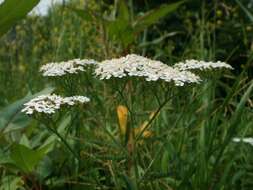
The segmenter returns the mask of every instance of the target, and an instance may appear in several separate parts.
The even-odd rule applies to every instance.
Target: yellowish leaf
[[[152,132],[148,130],[145,130],[145,129],[148,124],[148,121],[145,121],[140,127],[136,128],[135,129],[135,136],[137,136],[141,133],[142,133],[142,137],[147,138],[151,137],[153,134]],[[146,131],[142,132],[144,130]]]
[[[120,104],[117,108],[117,113],[119,125],[119,127],[121,135],[125,135],[126,133],[127,126],[128,110],[125,106],[121,105]]]

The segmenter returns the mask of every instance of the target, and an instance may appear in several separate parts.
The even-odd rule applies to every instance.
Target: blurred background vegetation
[[[53,7],[47,16],[42,17],[34,15],[29,17],[11,29],[0,41],[1,78],[0,79],[3,86],[0,91],[1,99],[0,105],[5,105],[14,100],[21,97],[29,91],[34,92],[41,88],[41,78],[38,74],[34,76],[41,64],[53,61],[65,60],[77,57],[83,58],[90,57],[100,60],[106,57],[116,56],[120,53],[119,42],[111,40],[107,46],[115,46],[111,48],[108,48],[110,52],[105,52],[104,37],[103,30],[98,21],[80,17],[70,9],[87,9],[87,7],[92,11],[97,13],[100,12],[108,17],[117,14],[114,5],[114,1],[71,1],[66,5]],[[201,58],[213,60],[221,60],[226,61],[236,68],[235,73],[240,73],[243,66],[247,63],[251,56],[253,46],[252,42],[253,28],[253,22],[251,19],[235,1],[226,0],[218,1],[200,1],[196,0],[185,3],[176,11],[166,16],[153,25],[138,33],[130,48],[130,50],[143,55],[151,56],[171,64],[177,61],[187,58]],[[167,1],[138,0],[133,2],[132,10],[134,15],[141,15],[152,9],[156,9]],[[241,2],[247,8],[251,8],[253,3],[247,0]],[[247,71],[249,77],[252,77],[252,65],[250,65]],[[9,91],[20,92],[8,97]]]
[[[34,94],[48,86],[47,82],[38,72],[41,65],[49,62],[67,60],[75,58],[92,58],[99,61],[106,58],[117,57],[130,53],[135,53],[160,60],[170,65],[185,59],[221,60],[231,64],[235,69],[230,73],[226,73],[217,87],[216,101],[227,98],[230,94],[233,98],[219,117],[225,117],[217,122],[226,122],[238,107],[241,98],[248,88],[253,76],[253,0],[190,0],[186,1],[150,0],[130,0],[124,1],[118,0],[71,0],[62,5],[52,6],[47,16],[30,15],[10,29],[0,40],[0,109],[4,110],[5,107],[29,94]],[[172,156],[168,150],[161,155],[161,163],[155,162],[154,168],[164,167],[165,161],[170,161],[174,166],[169,166],[174,173],[166,173],[161,175],[154,172],[147,180],[162,179],[159,183],[141,187],[147,189],[209,189],[252,189],[253,168],[252,147],[245,146],[242,150],[238,148],[239,159],[234,157],[237,147],[232,146],[225,156],[221,158],[221,165],[211,169],[212,182],[205,180],[209,175],[201,178],[202,173],[196,168],[202,163],[195,163],[193,153]],[[93,157],[85,156],[83,168],[89,171],[87,179],[70,172],[71,164],[66,167],[65,159],[55,155],[54,161],[42,162],[52,168],[49,174],[38,179],[43,180],[51,179],[40,189],[80,189],[84,187],[92,189],[117,189],[122,185],[112,185],[119,183],[110,172],[114,171],[117,166],[98,162],[94,164]],[[3,149],[16,139],[25,141],[23,134],[30,138],[34,133],[36,123],[28,124],[23,117],[21,131],[1,139],[2,144],[0,146]],[[240,134],[241,130],[245,134],[253,136],[252,123],[253,109],[252,93],[247,100],[243,118],[245,122],[237,125],[242,128],[233,134]],[[175,135],[189,135],[189,142],[195,143],[196,130],[189,134],[176,130],[171,132]],[[74,178],[73,184],[62,182],[60,176],[67,174]],[[1,186],[6,182],[4,177],[10,171],[0,168],[2,179],[0,189],[9,189]],[[182,153],[185,147],[173,146],[164,142],[170,151],[178,148]],[[125,184],[123,189],[135,189],[128,180],[124,178]],[[143,155],[143,161],[151,159],[157,154]],[[155,150],[155,140],[151,140],[151,145],[144,148]],[[22,178],[10,178],[13,183],[26,181]],[[229,130],[224,129],[221,133],[218,128],[220,140]],[[91,148],[87,145],[89,152],[98,151],[100,148]],[[10,190],[19,189],[22,185],[14,185]],[[82,184],[82,180],[87,181],[92,180],[91,184]],[[176,142],[178,138],[169,137],[172,143]],[[62,154],[60,149],[56,149],[53,154]],[[173,8],[166,8],[166,3],[173,4]],[[163,126],[174,120],[171,116]],[[33,177],[29,176],[29,183],[33,183]],[[178,180],[182,174],[185,178],[182,181]],[[85,138],[89,138],[90,133],[86,132]],[[101,142],[97,142],[96,146],[103,146]],[[92,171],[92,165],[99,169]],[[100,169],[105,165],[110,169]],[[175,180],[165,176],[175,176]],[[59,169],[55,167],[54,163],[58,163]],[[98,139],[102,138],[101,134],[97,134]],[[112,114],[114,108],[108,108]],[[196,166],[187,168],[187,164]],[[27,189],[34,186],[28,184]],[[113,122],[116,116],[111,116]],[[191,174],[197,171],[197,176]],[[15,176],[22,176],[18,172]],[[216,185],[209,185],[217,181]],[[148,14],[153,17],[144,17]],[[102,178],[94,177],[96,174]],[[167,118],[165,113],[162,118]],[[108,179],[110,174],[113,179]],[[210,156],[211,161],[215,158]],[[189,181],[185,180],[189,176]],[[156,140],[163,137],[159,136]],[[166,180],[162,181],[164,176]]]

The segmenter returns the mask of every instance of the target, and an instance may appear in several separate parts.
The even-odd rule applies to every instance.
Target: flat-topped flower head
[[[219,69],[233,69],[233,67],[228,64],[224,62],[219,61],[215,62],[208,61],[210,62],[196,60],[192,59],[193,60],[187,60],[183,62],[180,62],[174,65],[174,68],[176,68],[180,70],[181,71],[185,71],[198,70],[202,71],[206,70]]]
[[[46,95],[41,95],[35,98],[24,104],[25,108],[20,111],[26,113],[27,115],[31,115],[35,112],[48,114],[52,114],[56,112],[55,111],[60,109],[62,105],[71,106],[72,106],[79,103],[80,104],[86,103],[90,101],[90,99],[84,96],[77,96],[67,97],[63,97],[53,94],[50,94]]]
[[[186,83],[198,83],[200,80],[200,78],[192,73],[188,72],[182,72],[167,65],[159,61],[149,59],[145,57],[133,54],[130,54],[126,56],[116,59],[106,60],[98,64],[95,70],[95,74],[100,77],[101,80],[106,79],[115,78],[132,77],[144,77],[146,81],[153,81],[162,80],[168,82],[174,82],[178,86],[182,86]]]
[[[247,137],[249,138],[233,138],[233,142],[242,142],[247,143],[253,146],[253,138],[251,137]]]
[[[61,62],[54,62],[43,65],[40,69],[40,70],[43,74],[43,76],[53,77],[58,76],[62,76],[68,74],[76,74],[80,72],[85,71],[85,67],[92,65],[95,65],[97,62],[95,60],[89,59],[82,59],[84,60],[78,59],[74,59],[72,60]]]

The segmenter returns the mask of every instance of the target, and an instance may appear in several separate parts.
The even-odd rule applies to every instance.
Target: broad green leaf
[[[12,147],[11,150],[10,156],[11,158],[14,162],[15,166],[25,173],[29,173],[33,171],[34,169],[46,154],[48,151],[48,146],[40,149],[38,150],[33,150],[23,145],[15,143]]]
[[[38,4],[40,0],[5,0],[0,6],[0,37],[5,33],[18,21],[22,19]]]
[[[9,164],[13,164],[13,160],[9,157],[9,155],[2,150],[0,148],[0,165]]]
[[[133,42],[135,38],[134,39],[134,34],[132,29],[129,23],[127,23],[125,22],[127,21],[118,19],[114,21],[108,21],[106,22],[106,26],[108,33],[109,37],[111,40],[115,40],[117,42],[121,42],[121,44],[125,47],[126,47]]]
[[[48,177],[54,170],[54,168],[52,160],[47,156],[45,156],[45,158],[38,164],[36,172],[40,178],[42,180]]]
[[[27,126],[29,119],[25,114],[21,113],[20,112],[23,107],[23,104],[35,97],[40,95],[45,94],[51,93],[54,89],[55,88],[49,87],[40,92],[33,95],[28,95],[25,97],[13,103],[1,110],[0,111],[0,132],[4,131],[6,132],[12,129],[15,129]]]
[[[31,148],[31,145],[29,140],[25,134],[23,134],[19,142],[21,144],[29,148]]]
[[[121,43],[125,49],[129,44],[133,43],[134,39],[134,35],[130,20],[130,16],[128,8],[125,0],[120,0],[118,1],[117,14],[117,18],[116,16],[115,20],[109,21],[103,21],[106,22],[106,25],[105,25],[107,29],[109,37],[112,40],[116,40],[117,42],[121,42]]]
[[[119,3],[118,7],[119,5],[118,12],[118,17],[120,20],[124,20],[128,22],[130,21],[130,16],[128,7],[125,0],[119,0],[118,4]]]
[[[185,2],[186,1],[180,1],[175,3],[169,4],[164,4],[162,5],[158,8],[150,11],[146,13],[142,16],[137,17],[135,20],[136,20],[133,24],[134,29],[135,33],[141,32],[142,31],[148,27],[158,22],[159,20],[167,15],[172,12],[176,10],[179,6]]]
[[[69,124],[71,123],[71,116],[69,115],[65,115],[60,122],[58,127],[57,129],[58,133],[62,134],[60,135],[64,134],[64,132]],[[42,147],[48,147],[49,150],[52,150],[54,147],[55,142],[57,142],[58,137],[56,135],[52,135],[48,137],[41,146]]]

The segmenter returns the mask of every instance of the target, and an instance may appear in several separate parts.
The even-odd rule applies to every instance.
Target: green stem
[[[170,88],[168,88],[165,94],[165,98],[165,99],[163,103],[159,105],[159,107],[156,112],[155,112],[153,117],[149,120],[147,124],[141,131],[136,138],[136,141],[134,142],[138,142],[138,140],[142,137],[143,133],[147,130],[153,121],[155,120],[159,113],[166,104],[167,104],[171,97],[167,98],[166,97],[168,95],[169,89]]]
[[[143,129],[138,135],[135,142],[137,142],[139,139],[143,134],[149,127],[151,124],[155,119],[164,106],[167,104],[170,99],[166,99],[160,106],[154,114],[154,116],[149,120],[147,124]]]
[[[56,129],[49,127],[46,128],[53,133],[59,138],[60,138],[60,139],[66,147],[73,155],[75,157],[76,157],[77,160],[80,161],[80,158],[71,147],[67,142],[59,133]]]

